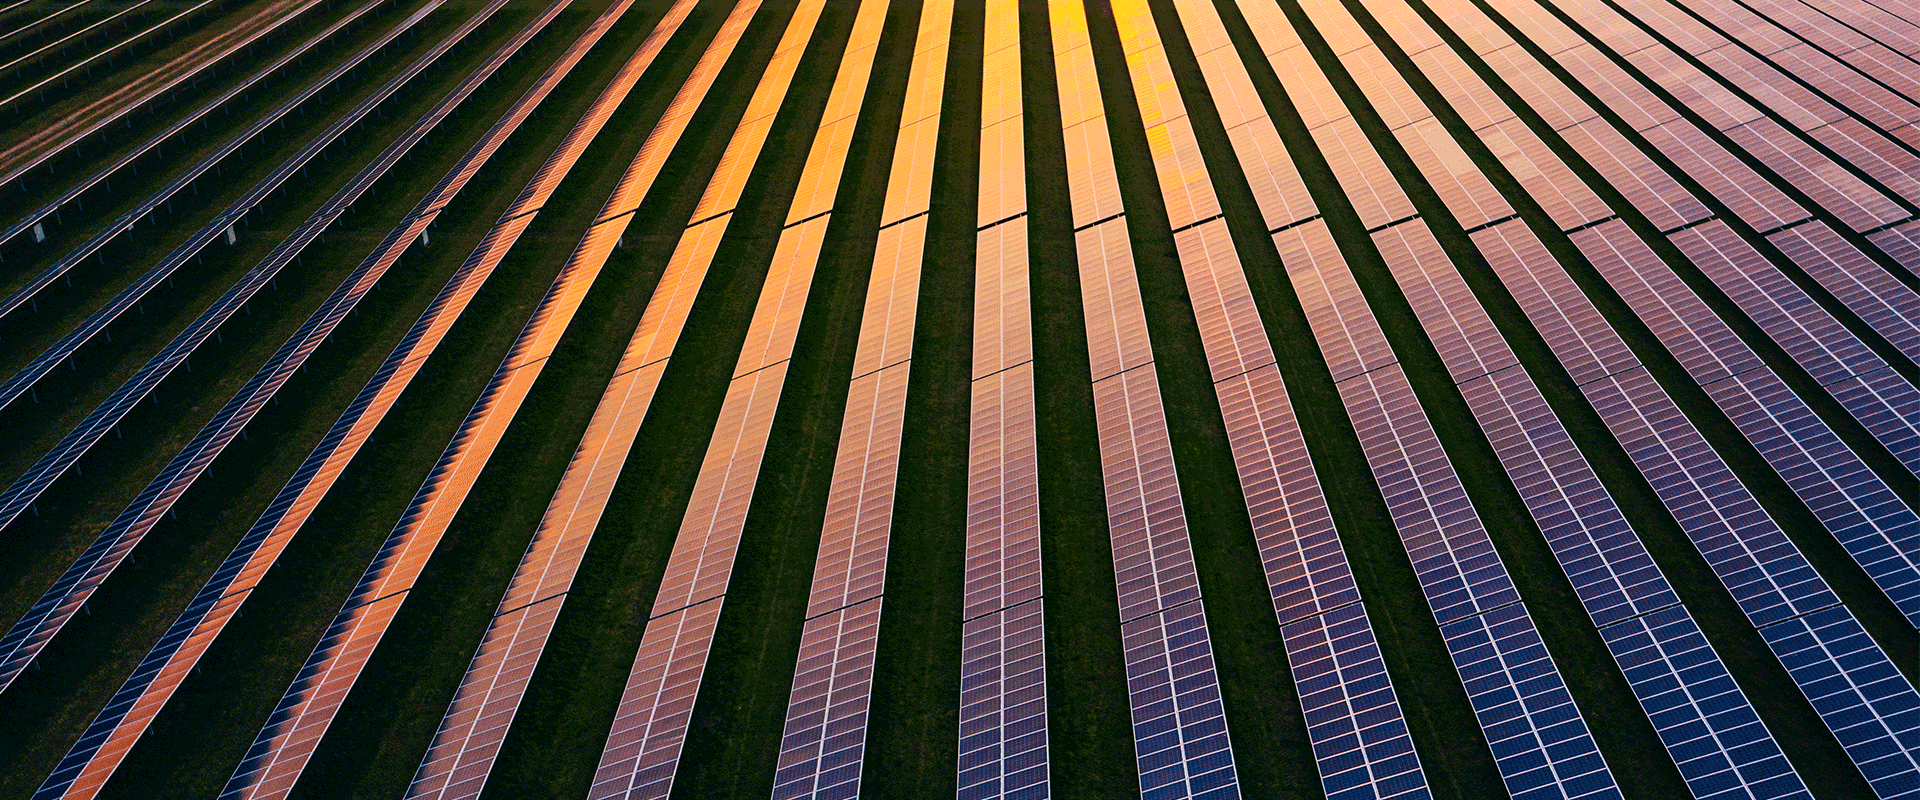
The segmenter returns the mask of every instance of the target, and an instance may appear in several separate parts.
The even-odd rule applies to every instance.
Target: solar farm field
[[[962,798],[1920,798],[1920,6],[1879,0],[0,0],[0,798]]]

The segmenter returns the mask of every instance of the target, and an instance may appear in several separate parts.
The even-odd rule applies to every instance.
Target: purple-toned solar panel
[[[1897,226],[1872,234],[1866,237],[1915,278],[1920,278],[1920,221]]]
[[[865,745],[866,724],[881,608],[879,597],[809,618],[803,628],[793,688],[786,716],[772,797],[776,800],[815,798],[822,800],[849,800],[857,796]]]
[[[1140,782],[1142,797],[1188,797],[1213,800],[1238,797],[1238,785],[1202,603],[1196,600],[1121,623],[1137,759],[1141,766]]]
[[[1517,796],[1537,791],[1552,796],[1617,796],[1618,791],[1524,608],[1516,591],[1397,361],[1336,382],[1342,399],[1434,616],[1448,634],[1449,646],[1506,784]],[[1336,272],[1353,280],[1325,224],[1316,222],[1274,235],[1290,275],[1322,279]],[[1328,324],[1334,314],[1308,314],[1324,350],[1346,336],[1347,327]],[[1521,679],[1559,695],[1513,705],[1514,686]],[[1373,321],[1357,294],[1345,302],[1345,316]],[[1475,641],[1464,632],[1482,629],[1497,624],[1504,633]],[[1537,766],[1547,761],[1567,762],[1543,773]],[[1517,724],[1530,732],[1521,737],[1508,730]]]
[[[1669,752],[1675,754],[1682,775],[1695,797],[1809,797],[1807,790],[1687,611],[1677,605],[1602,628],[1602,634]]]
[[[961,689],[959,702],[959,799],[964,800],[991,800],[995,798],[1036,798],[1047,796],[1049,769],[1043,616],[1043,601],[1037,599],[970,619],[963,623]]]
[[[1812,222],[1772,234],[1767,238],[1792,261],[1910,359],[1920,363],[1920,294],[1843,239],[1824,223]]]
[[[1906,677],[1887,661],[1873,640],[1846,609],[1836,606],[1760,629],[1762,635],[1840,741],[1878,795],[1887,798],[1904,798],[1920,794],[1920,783],[1914,779],[1920,772],[1920,697]]]
[[[1920,516],[1916,516],[1831,430],[1706,307],[1650,249],[1618,221],[1573,234],[1573,240],[1682,363],[1744,435],[1910,621],[1920,624]]]
[[[1357,603],[1291,622],[1282,629],[1312,747],[1328,798],[1416,798],[1429,796],[1429,789],[1363,606]]]

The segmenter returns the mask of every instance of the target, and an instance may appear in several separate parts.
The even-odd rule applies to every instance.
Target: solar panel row
[[[9,524],[32,506],[33,501],[82,457],[167,376],[261,289],[270,285],[279,271],[296,260],[301,250],[336,220],[390,165],[376,161],[298,227],[288,238],[159,351],[0,495],[0,527]],[[148,271],[0,386],[0,408],[30,394],[36,384],[128,310],[138,308],[143,297],[232,228],[244,224],[245,216],[334,142],[498,10],[492,5],[466,20],[454,34],[442,40],[341,117]],[[436,126],[454,107],[436,108],[427,124],[416,132],[416,138]],[[397,160],[415,141],[408,141],[382,154]],[[459,100],[477,88],[477,83],[461,86]]]
[[[122,170],[160,151],[162,145],[175,141],[176,136],[206,119],[216,110],[225,108],[265,80],[278,75],[375,9],[384,5],[389,0],[372,0],[347,14],[209,101],[176,120],[32,212],[0,231],[0,244],[5,244],[40,224],[97,187],[111,192],[111,179],[120,175]],[[331,79],[330,72],[313,82],[313,86],[322,86]],[[0,302],[0,315],[5,313],[13,303]],[[296,97],[307,95],[303,90]]]
[[[969,420],[967,554],[964,581],[957,797],[966,800],[1013,798],[1037,800],[1051,795],[1036,428],[1025,181],[1024,106],[1018,3],[996,0],[985,5],[981,103],[981,141],[976,235],[972,375]],[[1013,173],[1007,163],[1022,165]]]
[[[1427,792],[1426,781],[1359,595],[1253,297],[1223,219],[1193,223],[1191,207],[1217,208],[1197,140],[1185,122],[1185,106],[1173,91],[1166,57],[1158,47],[1144,46],[1128,62],[1140,68],[1135,85],[1157,167],[1185,176],[1178,182],[1160,174],[1177,250],[1209,363],[1275,608],[1283,633],[1324,790],[1332,797],[1420,796]],[[1208,87],[1247,175],[1268,227],[1284,227],[1318,214],[1213,6],[1184,0],[1174,4]],[[1146,44],[1159,38],[1147,9],[1135,6],[1119,19],[1123,35]]]
[[[632,3],[616,4],[579,37],[513,107],[483,135],[449,173],[381,243],[275,355],[207,425],[114,525],[133,541],[152,527],[185,489],[264,406],[426,228],[454,196],[624,13]],[[208,647],[285,546],[295,528],[281,526],[282,515],[269,513],[227,558],[94,721],[41,792],[49,795],[62,775],[77,775],[65,792],[96,789],[101,786]],[[624,91],[602,96],[601,106],[616,106]]]
[[[479,86],[479,78],[457,86],[443,102],[365,167],[342,189],[131,376],[0,496],[0,524],[10,523],[31,506],[33,501],[80,459],[177,368],[181,365],[255,294],[267,286],[356,199]],[[141,533],[114,526],[104,531],[0,641],[0,685],[8,685],[137,543]],[[499,7],[489,5],[335,124],[340,132],[467,35]],[[284,180],[317,151],[321,143],[313,143],[282,166],[253,194],[263,196],[272,184]],[[216,239],[219,233],[205,231],[173,253],[170,265],[183,265],[194,250]],[[129,298],[125,304],[108,307],[89,318],[95,331],[104,329],[108,318],[138,303]],[[85,328],[68,339],[77,345]],[[497,63],[481,68],[490,75]]]
[[[1051,6],[1051,33],[1074,213],[1073,220],[1107,508],[1141,792],[1150,797],[1239,797],[1239,787],[1155,368],[1117,180],[1094,65],[1086,11],[1079,4],[1063,3]],[[1129,23],[1148,12],[1143,3],[1117,3],[1115,14],[1130,68],[1141,58],[1165,62],[1156,34]],[[1202,205],[1168,210],[1173,214],[1208,213],[1209,193],[1194,199]],[[1148,95],[1161,90],[1177,105],[1172,82],[1155,87],[1149,77]],[[1164,179],[1166,166],[1162,162],[1163,187],[1195,186]],[[1164,148],[1156,148],[1156,162],[1170,157]],[[1143,103],[1143,116],[1154,117],[1152,106]]]
[[[790,694],[773,787],[774,798],[851,798],[859,794],[895,492],[906,407],[925,217],[905,221],[884,219],[868,286],[855,360],[800,643],[801,654]],[[910,91],[900,119],[909,125],[939,114],[952,9],[923,10],[914,46],[917,91]],[[822,125],[822,139],[830,124],[850,131],[875,55],[889,3],[869,2],[862,6],[829,110],[846,107],[840,118]],[[897,146],[895,173],[907,177],[898,193],[913,192],[931,174],[933,147]],[[834,185],[822,183],[825,199],[793,208],[789,221],[830,203],[847,147],[843,138],[832,153]]]
[[[283,796],[290,791],[371,653],[480,472],[600,270],[604,259],[571,259],[548,290],[441,459],[374,560],[260,733],[222,794],[226,797]],[[548,160],[463,267],[489,273],[528,226],[575,161],[618,104],[603,105],[564,141],[561,150]],[[718,37],[684,88],[680,99],[704,97],[720,62],[724,62],[746,23],[742,18],[729,36]],[[685,129],[691,109],[676,114],[671,106],[640,153],[643,157],[659,146],[671,148]],[[638,156],[608,205],[649,188],[658,172]],[[479,287],[473,282],[445,290],[432,308],[465,303]],[[362,392],[362,400],[377,401],[382,415],[401,387],[387,383]],[[433,315],[409,335],[429,333],[437,340],[458,315]],[[621,225],[600,225],[589,230],[588,239],[610,249]],[[358,420],[350,432],[356,448],[378,417]],[[411,373],[421,360],[415,356],[392,367]],[[302,502],[318,502],[317,492]]]

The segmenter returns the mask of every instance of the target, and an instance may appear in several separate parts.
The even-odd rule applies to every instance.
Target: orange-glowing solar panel
[[[1126,220],[1119,218],[1082,230],[1075,235],[1093,381],[1097,382],[1107,377],[1151,362],[1153,357],[1142,306]]]

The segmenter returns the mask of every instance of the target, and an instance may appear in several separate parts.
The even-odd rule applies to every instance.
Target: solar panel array
[[[978,197],[976,215],[966,536],[967,552],[962,617],[957,796],[965,800],[1050,797],[1051,793],[1035,398],[1029,262],[1021,25],[1016,1],[994,0],[984,6],[987,41],[983,43]],[[901,204],[899,212],[929,210],[926,203]]]
[[[6,653],[6,666],[0,666],[0,687],[8,686],[48,639],[52,637],[138,542],[143,534],[211,461],[207,451],[218,446],[196,437],[196,447],[182,453],[141,495],[141,499],[106,528],[21,621],[17,622],[0,641],[0,652]],[[128,381],[84,423],[39,463],[38,481],[23,481],[10,488],[31,509],[33,499],[90,449],[151,389],[169,366],[169,353],[165,352],[148,363],[146,373]],[[183,364],[186,353],[202,342],[223,317],[216,314],[203,317],[197,337],[184,336],[169,347]],[[379,45],[405,32],[426,15],[411,16],[382,37],[382,42],[356,53],[339,72],[378,51]],[[92,251],[85,246],[55,267],[84,260]],[[21,292],[27,293],[41,281],[36,280]],[[54,277],[43,272],[48,283]],[[235,305],[228,303],[227,316]]]
[[[327,228],[372,184],[479,86],[476,79],[448,96],[450,100],[387,150],[385,163],[368,167],[302,224],[295,235],[287,239],[126,381],[29,470],[0,493],[0,526],[8,525],[29,510],[34,500],[84,455],[166,376],[181,365],[214,333],[219,324],[234,315]],[[32,394],[33,387],[88,342],[105,335],[109,325],[127,312],[140,307],[142,299],[218,239],[245,222],[246,215],[391,96],[485,22],[498,7],[488,5],[492,10],[469,17],[454,34],[444,38],[345,114],[140,277],[0,386],[0,408]]]
[[[1329,796],[1422,796],[1429,789],[1353,578],[1238,255],[1222,218],[1195,219],[1218,208],[1184,104],[1168,80],[1171,71],[1153,17],[1143,4],[1116,8],[1123,40],[1135,43],[1129,63],[1175,240],[1261,554],[1323,784]],[[1244,64],[1229,56],[1231,45],[1217,11],[1206,3],[1180,2],[1174,5],[1250,183],[1268,228],[1286,228],[1319,214],[1291,161],[1278,157],[1278,134],[1254,92]]]
[[[133,173],[132,165],[157,151],[164,144],[174,142],[179,134],[206,119],[216,110],[226,109],[247,92],[271,77],[290,71],[289,67],[330,40],[367,14],[384,5],[388,0],[369,0],[369,2],[343,17],[219,95],[172,123],[27,215],[0,231],[0,244],[11,242],[20,235],[38,227],[44,236],[43,223],[62,209],[96,189],[111,190],[111,179],[121,175],[123,170]],[[290,109],[308,93],[303,91],[282,105]],[[323,86],[332,80],[332,70],[310,85]],[[0,315],[12,304],[0,304]]]
[[[25,581],[56,580],[0,638],[0,693],[24,712],[11,752],[47,776],[35,798],[123,795],[159,754],[241,748],[213,726],[180,737],[181,710],[233,690],[245,736],[245,693],[282,687],[232,625],[281,561],[333,489],[456,329],[524,236],[584,230],[403,514],[328,624],[219,796],[279,797],[316,790],[323,743],[421,755],[406,796],[450,798],[520,790],[533,758],[507,741],[521,711],[561,730],[539,777],[602,798],[670,797],[691,731],[730,725],[769,746],[726,742],[734,789],[792,799],[924,791],[878,781],[949,781],[962,799],[1085,794],[1087,749],[1130,747],[1142,797],[1240,797],[1303,774],[1265,755],[1309,757],[1328,798],[1419,797],[1503,785],[1511,797],[1799,798],[1860,793],[1920,800],[1920,699],[1908,653],[1920,610],[1920,14],[1881,0],[1238,0],[939,3],[675,0],[641,33],[625,0],[570,23],[562,1],[516,16],[499,0],[448,15],[443,1],[0,3],[0,101],[29,121],[0,147],[0,187],[23,198],[0,236],[11,264],[0,320],[18,329],[53,301],[49,347],[0,388],[0,414],[56,445],[0,493],[0,527],[23,535],[106,502],[117,517],[21,546]],[[391,691],[453,694],[431,741],[353,720],[355,687],[395,680],[380,649],[484,472],[535,467],[493,458],[519,415],[581,412],[598,389],[593,414],[458,683],[428,668]],[[745,327],[698,470],[662,575],[623,575],[615,592],[661,577],[618,700],[591,680],[568,696],[612,712],[611,730],[581,732],[572,707],[522,703],[604,655],[617,676],[629,653],[548,646],[586,632],[565,604],[614,602],[576,579],[643,440],[690,390],[666,378],[689,324]],[[167,529],[169,515],[228,500],[251,482],[201,480],[248,435],[306,366],[371,359],[326,347],[444,215],[505,207],[472,250],[451,276],[222,561],[161,553],[158,586],[128,586],[137,549],[225,535]],[[910,604],[880,637],[887,574],[955,542],[892,541],[893,511],[923,480],[959,481],[957,455],[906,430],[967,425],[965,557],[941,580],[961,613],[946,627]],[[824,482],[793,514],[823,514],[810,588],[777,586],[768,617],[715,642],[760,480]],[[611,378],[544,368],[583,338],[609,345],[580,315],[629,234],[670,249]],[[1263,719],[1229,700],[1273,688],[1276,652],[1216,647],[1208,610],[1270,601],[1301,721]],[[1160,381],[1198,379],[1202,365],[1159,362],[1147,319],[1193,319],[1223,439],[1174,436]],[[379,184],[430,188],[357,263],[313,246]],[[1081,295],[1091,386],[1033,342],[1044,287],[1065,269]],[[784,383],[852,348],[846,398],[799,433],[815,446],[768,452],[776,412],[818,402]],[[1107,553],[1042,548],[1042,488],[1098,482],[1105,516],[1048,518],[1047,531],[1107,530]],[[694,307],[727,242],[771,245],[756,303]],[[278,347],[246,380],[179,378],[190,358],[224,368],[250,350],[205,345],[265,306]],[[1101,463],[1041,458],[1040,409],[1086,396]],[[518,195],[454,204],[520,136],[558,141]],[[1224,490],[1228,457],[1251,524],[1252,542],[1205,540],[1182,491]],[[970,361],[967,419],[915,405],[910,384],[947,397],[947,370],[912,371],[927,347]],[[760,649],[764,679],[728,685],[751,696],[699,699],[714,646]],[[1046,606],[1045,591],[1103,572],[1111,556],[1119,612]],[[221,400],[195,434],[141,409],[165,384]],[[188,266],[249,225],[278,244],[227,276]],[[1439,711],[1425,640],[1445,648],[1479,732]],[[664,69],[686,77],[653,123],[613,125],[624,105]],[[682,178],[705,184],[687,221],[640,218],[641,204]],[[308,252],[339,286],[257,303]],[[822,316],[819,354],[799,329],[825,294],[864,302],[858,326]],[[819,262],[873,242],[870,272],[813,291]],[[1050,687],[1123,669],[1128,716],[1083,692]],[[958,689],[913,731],[871,709]],[[452,133],[434,180],[397,167],[430,134]],[[609,186],[605,203],[542,214],[567,180]],[[385,643],[398,657],[475,643],[451,629]],[[971,213],[972,263],[928,249]],[[1231,596],[1235,570],[1257,558],[1268,596]],[[180,609],[162,635],[100,622]],[[899,123],[860,126],[866,104],[898,95]],[[1561,669],[1603,645],[1612,662],[1570,683]],[[1396,540],[1412,568],[1349,561]],[[1525,530],[1487,530],[1482,510],[1526,511]],[[302,179],[328,156],[365,149],[324,183]],[[405,780],[379,759],[341,789]],[[269,231],[278,192],[297,196],[290,231]],[[167,312],[117,347],[111,340],[157,300]],[[1541,619],[1569,589],[1586,623]],[[504,112],[470,125],[448,122],[469,100]],[[901,472],[904,447],[931,445],[932,468]],[[1228,715],[1244,737],[1299,727],[1236,755]],[[479,94],[502,79],[529,87],[510,105]],[[696,64],[678,40],[684,27],[712,34]],[[955,267],[973,270],[970,304],[947,294]],[[1027,213],[1034,198],[1062,203],[1069,224]],[[1081,646],[1048,652],[1063,612]],[[1736,606],[1758,638],[1711,624]],[[72,411],[34,408],[49,392],[82,398]],[[805,154],[767,147],[776,131],[807,141]],[[595,164],[607,133],[631,160]],[[1179,286],[1139,272],[1178,260]],[[73,86],[98,67],[125,86]],[[948,66],[982,90],[947,93]],[[1356,526],[1384,510],[1395,536]],[[20,694],[70,686],[74,703]],[[1715,581],[1669,583],[1703,565]],[[1311,337],[1273,336],[1300,318]],[[1624,742],[1651,729],[1662,748]]]
[[[12,314],[23,308],[37,309],[41,294],[108,245],[133,230],[143,218],[149,220],[160,208],[171,208],[171,200],[196,186],[195,181],[211,172],[219,176],[219,165],[226,163],[245,146],[318,95],[371,56],[377,54],[428,16],[438,5],[412,15],[329,72],[214,149],[152,195],[129,210],[0,301],[0,315]],[[57,214],[63,201],[71,201],[73,197],[63,196],[8,230],[12,236],[40,224],[46,216]],[[165,271],[155,270],[142,286],[148,291],[184,263],[184,258],[162,263]],[[102,177],[96,174],[67,193],[76,196]],[[256,202],[269,196],[273,184],[253,197]],[[7,403],[18,398],[18,388],[10,396],[0,395]],[[214,223],[235,212],[233,208],[212,219]],[[70,358],[73,348],[64,352]]]
[[[1508,255],[1498,245],[1488,252],[1494,267],[1608,425],[1756,624],[1763,627],[1836,601],[1810,567],[1633,356],[1529,231],[1514,222],[1474,234],[1484,251],[1492,240],[1507,239]],[[1858,763],[1878,762],[1882,774],[1867,776],[1883,788],[1907,767],[1888,767],[1880,753],[1913,734],[1884,715],[1890,710],[1914,704],[1911,685],[1848,679],[1853,688],[1830,695],[1825,684],[1800,683],[1824,719],[1847,732],[1839,734]],[[1759,386],[1777,382],[1711,313],[1696,304],[1683,316],[1668,310],[1663,324],[1649,318],[1657,306],[1699,300],[1666,274],[1662,285],[1621,294],[1666,342],[1699,328],[1712,333],[1721,344],[1718,350],[1695,337],[1691,358],[1675,353],[1696,377],[1715,376],[1734,386],[1740,374],[1772,377]],[[1618,289],[1631,264],[1661,272],[1660,261],[1622,222],[1603,218],[1570,226],[1572,241]],[[1518,44],[1499,45],[1490,20],[1465,5],[1451,4],[1439,9],[1451,19],[1479,24],[1472,30],[1487,51],[1518,49]],[[1902,590],[1898,561],[1886,565],[1891,550],[1855,547],[1849,549],[1864,566],[1881,565],[1879,583],[1895,598]],[[1542,80],[1532,85],[1544,98],[1527,100],[1534,110],[1550,105],[1559,113],[1584,106],[1563,85]],[[1778,389],[1765,394],[1767,411],[1778,415],[1804,408],[1797,398]],[[1797,438],[1826,433],[1819,425],[1804,422],[1773,442],[1778,446],[1804,447]],[[1896,501],[1853,505],[1895,514],[1912,514]],[[1892,668],[1880,658],[1867,657],[1857,668],[1876,675]],[[1830,634],[1844,639],[1844,628],[1859,626],[1844,610]],[[1883,529],[1888,542],[1908,536],[1897,518]],[[1823,456],[1851,455],[1829,444]],[[1776,562],[1770,566],[1751,560],[1760,553]],[[1869,724],[1854,724],[1861,712],[1868,713]],[[1735,420],[1753,425],[1757,414]],[[1833,676],[1846,669],[1830,661]],[[1627,248],[1634,256],[1618,254],[1614,248]]]
[[[190,53],[187,57],[195,59],[190,65],[149,88],[136,98],[112,106],[106,113],[87,121],[69,134],[67,125],[53,131],[39,131],[34,138],[45,138],[49,132],[57,136],[51,144],[35,152],[15,152],[13,161],[0,176],[0,186],[11,185],[38,168],[47,167],[80,145],[96,137],[112,136],[114,124],[122,124],[138,111],[149,110],[181,88],[192,84],[287,27],[298,23],[323,4],[309,2],[287,13],[278,16],[256,30],[232,38],[212,53]],[[30,58],[42,62],[50,50],[69,40],[76,40],[88,29],[83,29],[61,40],[19,57],[1,69],[10,69],[11,75]],[[0,101],[0,107],[14,106],[16,114],[29,93],[37,95],[62,75],[53,75]],[[150,30],[164,30],[169,23],[188,16],[206,4],[202,3],[178,14]],[[117,45],[90,54],[89,60],[110,55]],[[89,69],[85,59],[62,71],[70,75],[73,68]],[[135,4],[119,13],[133,11],[139,4]],[[111,16],[95,24],[111,21]]]
[[[107,532],[119,535],[118,550],[124,552],[160,519],[220,452],[268,402],[426,228],[445,205],[526,119],[632,5],[626,2],[611,7],[474,146],[326,302],[176,458],[177,468],[163,473]],[[50,797],[64,778],[73,780],[63,791],[70,795],[97,790],[222,630],[285,547],[296,527],[283,526],[284,516],[269,513],[230,555],[148,655],[66,758],[41,793]],[[658,46],[637,51],[629,80],[617,81],[597,102],[609,109],[616,106],[659,50]],[[395,355],[417,364],[432,345],[404,348]],[[661,45],[674,28],[663,20]],[[575,134],[591,138],[598,125]],[[668,18],[676,25],[685,15]]]
[[[506,428],[604,263],[575,259],[563,268],[451,443],[339,613],[223,791],[225,797],[283,796],[290,790],[393,617]],[[570,135],[560,156],[549,160],[465,265],[485,274],[498,264],[566,174],[559,167],[579,158],[592,137]],[[696,71],[681,93],[698,103],[737,39],[744,18],[729,37],[718,36],[703,60],[710,68]],[[677,142],[692,111],[663,116],[642,155]],[[621,188],[644,193],[658,173],[638,156]],[[399,387],[381,376],[361,395],[391,405]],[[442,336],[458,315],[435,315],[410,333]],[[480,286],[456,281],[440,298],[465,303]],[[361,442],[378,419],[354,419],[354,437]],[[613,108],[598,110],[601,125]],[[418,357],[403,363],[417,366]]]

